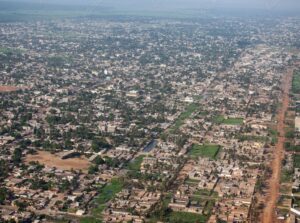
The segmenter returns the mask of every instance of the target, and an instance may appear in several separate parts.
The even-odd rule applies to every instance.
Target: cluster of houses
[[[215,22],[160,20],[153,19],[120,21],[105,19],[93,20],[85,19],[81,22],[66,19],[62,20],[8,24],[4,23],[0,25],[0,85],[16,85],[19,90],[0,93],[0,221],[5,220],[45,222],[42,216],[72,220],[78,223],[82,217],[96,218],[100,215],[105,222],[146,222],[163,203],[170,212],[186,212],[204,216],[211,222],[221,220],[229,222],[245,222],[248,218],[257,180],[271,141],[269,126],[274,120],[277,101],[280,95],[280,84],[284,68],[291,59],[282,47],[271,47],[267,44],[277,40],[279,45],[291,39],[277,30],[279,36],[252,34],[257,32],[257,21],[245,24],[220,20],[222,27],[239,30],[234,38],[228,38],[228,33],[222,30]],[[101,213],[94,217],[100,189],[110,185],[111,179],[122,179],[125,183],[122,189],[110,194]],[[246,39],[249,43],[247,47],[240,44]],[[295,180],[294,187],[300,187]],[[213,29],[220,30],[215,35]],[[256,44],[265,41],[264,45]]]

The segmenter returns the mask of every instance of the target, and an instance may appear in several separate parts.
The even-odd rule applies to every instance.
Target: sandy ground
[[[58,156],[49,152],[43,151],[38,151],[38,153],[34,155],[28,155],[25,159],[25,163],[29,163],[31,161],[37,161],[42,164],[43,164],[48,167],[56,167],[57,169],[68,170],[74,169],[75,170],[81,170],[85,173],[87,171],[90,165],[90,162],[85,158],[77,158],[67,159],[63,160]]]
[[[283,78],[283,85],[282,90],[283,88],[282,106],[278,113],[277,120],[277,130],[279,134],[278,141],[275,148],[273,156],[273,161],[271,162],[272,176],[268,183],[269,183],[268,195],[267,197],[266,206],[263,212],[262,219],[262,223],[274,223],[278,221],[275,214],[275,210],[277,201],[279,194],[280,180],[281,166],[281,162],[284,157],[285,127],[284,121],[285,117],[285,113],[288,109],[289,103],[289,92],[291,85],[292,77],[293,73],[293,69],[289,69],[287,73]]]
[[[0,92],[11,92],[16,91],[20,88],[18,88],[14,86],[1,86],[0,84]]]

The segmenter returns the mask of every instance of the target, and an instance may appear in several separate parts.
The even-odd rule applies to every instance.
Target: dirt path
[[[280,181],[281,165],[281,161],[283,160],[284,156],[285,129],[284,118],[285,120],[285,113],[288,109],[289,103],[289,91],[291,86],[293,71],[291,67],[287,72],[287,73],[283,78],[282,91],[283,89],[282,102],[282,106],[278,112],[277,122],[278,140],[274,151],[274,155],[272,163],[271,162],[272,176],[269,182],[269,186],[266,206],[263,213],[262,218],[262,223],[273,223],[277,222],[275,212],[276,205],[279,194]]]

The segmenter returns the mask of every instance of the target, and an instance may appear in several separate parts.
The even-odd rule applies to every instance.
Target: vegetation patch
[[[193,158],[202,157],[207,157],[212,159],[216,159],[217,156],[219,152],[220,148],[220,146],[218,145],[200,145],[194,144],[188,154]]]
[[[290,130],[286,132],[285,137],[289,139],[293,139],[295,134],[294,135],[294,131],[292,130]]]
[[[238,140],[243,141],[253,141],[262,142],[266,142],[268,139],[269,138],[265,136],[261,136],[247,135],[239,135],[237,136]]]
[[[278,141],[278,134],[277,130],[271,129],[270,128],[268,129],[269,135],[271,138],[271,145],[275,145]]]
[[[295,71],[293,75],[292,86],[292,92],[296,94],[299,94],[300,92],[300,71],[298,70],[299,71]]]
[[[293,151],[298,152],[300,152],[300,146],[296,145],[298,146],[293,146],[291,147]]]
[[[185,182],[186,184],[191,185],[197,185],[200,181],[199,180],[191,179],[187,179]]]
[[[212,121],[217,124],[221,124],[225,118],[223,117],[225,116],[220,115],[213,117],[213,120]]]
[[[282,183],[291,182],[293,178],[293,173],[292,171],[284,170],[281,172],[281,181]]]
[[[294,168],[300,168],[300,155],[296,154],[295,156],[294,154]]]
[[[224,119],[222,123],[222,124],[231,125],[242,125],[243,123],[243,118],[227,118],[229,119]]]
[[[193,213],[183,212],[171,212],[169,216],[169,222],[176,223],[196,223],[194,222],[201,223],[205,223],[208,219],[208,217],[203,215]]]
[[[64,65],[72,63],[72,61],[70,57],[66,56],[62,56],[58,55],[60,56],[51,56],[47,58],[48,65],[52,67],[63,67]]]
[[[97,206],[93,211],[93,215],[98,218],[101,218],[101,215],[103,211],[106,207],[106,203],[112,199],[113,199],[115,195],[121,191],[123,187],[123,183],[117,178],[113,178],[110,183],[105,185],[104,187],[99,190],[99,194],[95,200]]]
[[[204,189],[200,189],[198,190],[193,194],[196,196],[207,196],[218,197],[218,193],[213,191],[213,190]]]
[[[293,145],[295,146],[291,145],[291,143],[290,142],[286,142],[285,144],[287,151],[291,151],[300,152],[300,146],[298,145]]]
[[[200,196],[191,196],[190,199],[191,202],[197,202],[199,205],[204,206],[205,206],[205,205],[207,201],[208,200]]]
[[[80,223],[102,223],[102,221],[98,219],[91,217],[85,217],[81,219],[80,218]]]
[[[198,104],[193,103],[189,105],[188,105],[186,109],[177,119],[174,124],[171,128],[171,131],[175,131],[179,129],[183,124],[185,120],[191,116],[198,108]]]
[[[208,200],[206,205],[203,211],[203,212],[205,215],[206,216],[210,216],[211,214],[211,212],[215,204],[215,201],[213,200]]]
[[[243,123],[243,118],[227,118],[227,120],[224,116],[220,115],[218,116],[216,116],[213,118],[213,122],[217,124],[233,125],[242,125]]]
[[[150,223],[165,222],[166,222],[166,218],[170,212],[171,211],[168,206],[171,201],[172,195],[171,193],[167,193],[164,197],[161,202],[157,207],[151,214],[148,221],[146,222]]]
[[[15,54],[19,55],[20,54],[24,51],[23,50],[14,48],[0,47],[0,54],[10,55]]]
[[[293,204],[294,206],[299,208],[300,206],[300,199],[298,197],[294,197],[292,198]]]
[[[140,168],[143,161],[143,158],[146,156],[142,155],[136,158],[131,162],[128,163],[126,167],[128,170],[135,171],[140,171]]]

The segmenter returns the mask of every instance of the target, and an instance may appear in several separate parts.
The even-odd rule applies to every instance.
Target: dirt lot
[[[48,167],[56,167],[57,169],[68,170],[74,169],[75,170],[81,170],[85,173],[87,171],[90,164],[90,162],[85,158],[81,157],[81,158],[62,159],[57,155],[49,153],[51,152],[42,151],[38,151],[38,153],[34,155],[28,155],[25,160],[25,163],[29,163],[31,161],[37,161],[42,164],[43,164]]]
[[[14,86],[1,86],[0,84],[0,92],[11,92],[16,91],[20,88],[18,88]]]

